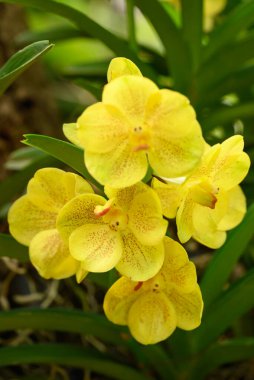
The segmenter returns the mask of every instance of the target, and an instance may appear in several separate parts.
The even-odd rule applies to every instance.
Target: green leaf
[[[161,345],[157,344],[153,345],[145,346],[137,345],[133,345],[132,349],[137,357],[141,356],[141,359],[144,363],[146,367],[150,367],[154,369],[159,375],[161,380],[178,380],[176,369],[171,357],[169,357],[168,352],[165,351]]]
[[[25,139],[23,142],[27,145],[32,146],[39,149],[55,158],[68,165],[82,175],[89,181],[95,185],[99,190],[104,188],[90,175],[85,166],[84,161],[84,151],[80,148],[70,143],[50,137],[42,135],[30,134],[24,135]]]
[[[28,252],[28,248],[24,246],[19,243],[11,236],[7,234],[4,234],[0,233],[0,257],[5,257],[14,258],[18,260],[23,263],[27,262],[29,259]]]
[[[253,48],[254,44],[254,37],[252,32],[251,34],[244,38],[242,38],[238,41],[220,50],[217,55],[204,64],[197,75],[197,84],[199,91],[208,92],[211,88],[215,87],[220,84],[223,79],[227,77],[232,73],[235,73],[245,63],[249,60],[254,58],[254,52]]]
[[[191,57],[192,65],[192,69],[194,73],[199,66],[201,58],[201,45],[202,39],[203,17],[203,0],[192,0],[191,5],[189,0],[181,0],[182,12],[182,29],[183,37],[187,44]]]
[[[90,63],[79,64],[81,65],[69,66],[65,67],[61,72],[65,75],[77,77],[77,76],[81,77],[83,76],[85,77],[96,78],[100,77],[104,79],[104,77],[105,79],[107,74],[108,62],[88,62]]]
[[[37,59],[44,54],[53,47],[53,44],[49,44],[49,41],[38,41],[28,46],[14,54],[0,69],[0,96],[4,92],[19,75],[24,71]]]
[[[199,89],[198,99],[196,105],[200,108],[208,105],[211,103],[218,103],[223,95],[231,93],[237,93],[241,92],[246,93],[246,89],[249,88],[249,84],[253,82],[252,81],[254,76],[254,65],[250,65],[245,67],[230,74],[219,83],[218,83],[212,88],[207,93],[207,89]],[[209,116],[212,116],[211,112]]]
[[[203,119],[201,117],[201,123],[204,131],[207,131],[217,126],[220,126],[231,122],[232,124],[235,120],[244,118],[248,118],[254,116],[254,102],[252,101],[253,102],[244,103],[239,105],[233,106],[224,106],[219,108],[207,117]]]
[[[218,50],[222,47],[233,41],[241,30],[246,29],[254,22],[254,4],[253,0],[248,2],[244,2],[234,8],[230,14],[228,14],[224,21],[221,25],[214,29],[213,33],[211,34],[209,43],[204,51],[204,61],[208,60],[211,56],[217,54]]]
[[[207,311],[212,303],[219,295],[224,285],[227,280],[240,256],[243,254],[254,233],[253,227],[254,223],[254,203],[248,210],[244,219],[241,224],[232,231],[228,233],[228,236],[225,244],[221,248],[214,252],[213,257],[209,264],[201,281],[201,288],[205,306]]]
[[[102,94],[103,88],[103,84],[100,84],[94,81],[92,81],[82,78],[78,79],[72,81],[78,86],[88,91],[99,101],[100,101]]]
[[[107,320],[104,316],[95,313],[70,309],[53,308],[47,309],[41,309],[25,308],[23,309],[9,310],[0,313],[0,331],[10,331],[18,329],[51,330],[90,335],[97,337],[104,342],[128,347],[133,353],[136,356],[160,374],[164,373],[164,380],[166,371],[169,374],[173,373],[172,365],[171,361],[161,347],[150,346],[146,347],[139,344],[133,339],[127,335],[128,331],[126,328],[114,325]],[[159,362],[161,368],[157,368]],[[171,380],[175,380],[173,376]]]
[[[57,167],[61,166],[58,161],[47,155],[43,155],[43,156],[36,159],[30,164],[23,169],[8,177],[0,183],[0,204],[1,206],[10,201],[18,194],[22,192],[26,186],[28,181],[29,181],[35,172],[37,170],[44,167]]]
[[[149,20],[158,34],[165,48],[165,53],[169,71],[172,75],[174,82],[174,88],[180,91],[185,92],[190,79],[190,73],[189,56],[181,33],[162,4],[157,0],[135,0],[135,2],[142,12]]]
[[[226,341],[217,343],[207,350],[204,355],[199,356],[196,366],[189,372],[189,380],[194,380],[198,379],[200,380],[205,379],[207,374],[212,370],[215,369],[224,364],[250,359],[254,357],[254,338],[249,338],[245,338],[233,339]]]
[[[251,309],[254,305],[254,269],[251,269],[246,275],[236,282],[215,301],[204,317],[200,327],[196,330],[189,334],[192,342],[192,348],[193,352],[199,352],[213,342],[236,320]],[[218,282],[216,272],[213,278],[214,283]],[[234,256],[234,246],[231,252]],[[244,237],[240,238],[244,240]]]
[[[48,39],[54,42],[71,39],[73,38],[86,37],[91,37],[85,32],[83,32],[79,30],[75,27],[67,25],[58,25],[60,26],[51,27],[47,29],[37,31],[30,31],[30,30],[20,33],[16,39],[17,43],[21,44],[25,44],[34,42],[39,40]]]
[[[6,311],[4,312],[0,312],[0,331],[9,331],[19,329],[25,329],[30,328],[36,330],[49,330],[71,332],[80,334],[93,335],[108,343],[119,344],[127,344],[127,342],[121,340],[121,333],[124,329],[114,325],[107,321],[105,317],[91,312],[80,311],[72,309],[63,309],[59,308],[55,309],[51,308],[47,309],[20,308],[20,309]]]
[[[103,355],[96,352],[90,348],[86,348],[68,344],[52,344],[38,344],[26,345],[15,347],[6,347],[0,349],[0,366],[5,366],[25,364],[57,364],[69,367],[83,368],[108,377],[111,379],[124,380],[148,380],[149,378],[137,370],[133,369],[126,365],[120,364],[115,361],[110,360]]]
[[[78,28],[81,31],[101,41],[118,56],[124,56],[134,61],[139,67],[144,75],[156,80],[156,76],[152,68],[141,61],[137,56],[129,47],[127,41],[119,37],[91,19],[85,14],[79,11],[78,10],[60,2],[51,0],[0,0],[0,2],[11,3],[15,3],[21,5],[33,7],[46,12],[51,12],[67,19],[74,23]]]
[[[22,147],[10,153],[7,160],[4,165],[6,169],[11,170],[20,170],[25,168],[29,165],[34,161],[39,158],[45,157],[44,153],[35,149],[31,147]]]

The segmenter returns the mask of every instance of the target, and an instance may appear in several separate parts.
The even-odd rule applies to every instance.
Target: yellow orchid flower
[[[113,284],[106,294],[103,307],[106,315],[109,320],[116,324],[123,325],[128,325],[131,333],[137,341],[143,344],[154,344],[166,339],[173,333],[176,327],[186,330],[192,330],[200,325],[203,307],[203,303],[201,293],[197,283],[196,272],[194,264],[189,261],[187,253],[181,245],[168,237],[164,237],[165,257],[164,263],[159,273],[147,281],[143,282],[135,282],[123,276]]]
[[[57,228],[65,241],[69,246],[71,255],[77,260],[82,262],[83,269],[90,272],[105,272],[115,267],[122,274],[134,280],[142,281],[152,277],[158,272],[162,265],[164,257],[164,249],[162,241],[167,228],[167,222],[163,219],[161,205],[157,194],[148,186],[141,182],[131,187],[119,189],[104,188],[109,200],[95,194],[86,194],[75,197],[62,208],[57,218]]]
[[[73,173],[65,172],[59,169],[53,168],[45,168],[37,171],[32,179],[28,182],[27,194],[18,199],[11,207],[8,214],[8,219],[10,232],[17,241],[29,247],[29,253],[31,261],[42,277],[59,279],[68,277],[75,274],[79,282],[85,277],[86,273],[77,261],[70,255],[68,247],[59,234],[56,228],[56,222],[57,216],[62,207],[69,201],[76,196],[85,193],[93,193],[91,186],[81,177]]]
[[[66,136],[73,142],[82,146],[85,150],[85,164],[93,177],[102,184],[118,188],[128,187],[140,181],[145,175],[148,168],[148,161],[156,173],[161,176],[175,177],[184,175],[196,166],[204,150],[204,141],[201,133],[201,129],[196,119],[195,111],[186,97],[177,92],[166,89],[161,90],[150,80],[142,76],[138,68],[130,61],[124,58],[117,58],[110,62],[108,73],[109,82],[105,87],[103,92],[102,101],[87,108],[79,118],[76,125],[74,124],[64,127]]]
[[[183,243],[189,240],[191,236],[201,243],[211,248],[219,248],[225,242],[226,236],[226,231],[232,229],[241,222],[246,212],[246,203],[244,194],[238,185],[244,178],[248,171],[250,164],[250,160],[247,154],[243,152],[243,140],[242,136],[237,135],[225,140],[222,144],[218,144],[207,149],[202,159],[200,164],[188,178],[180,184],[174,182],[164,183],[153,178],[152,185],[162,202],[163,214],[169,218],[176,218],[179,239]]]
[[[203,19],[204,23],[204,29],[207,33],[213,29],[215,18],[225,7],[227,2],[227,0],[204,0],[204,9],[203,13],[204,15]],[[168,2],[172,4],[178,9],[180,9],[180,0],[167,0]]]

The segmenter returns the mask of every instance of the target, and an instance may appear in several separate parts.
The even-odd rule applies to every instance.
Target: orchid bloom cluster
[[[249,157],[243,151],[243,140],[241,136],[234,136],[220,144],[210,147],[205,142],[194,110],[185,96],[168,89],[160,89],[150,80],[144,77],[134,63],[124,58],[116,58],[111,61],[108,71],[108,83],[103,90],[102,101],[88,107],[78,119],[77,123],[64,125],[65,136],[73,143],[84,148],[84,163],[95,180],[105,186],[103,196],[79,175],[54,168],[46,168],[38,170],[28,184],[27,192],[10,207],[8,218],[11,233],[19,243],[29,246],[30,260],[42,277],[60,279],[75,275],[78,283],[82,281],[89,272],[100,273],[116,269],[120,277],[107,292],[104,302],[105,315],[114,323],[128,326],[133,337],[142,344],[153,344],[168,338],[177,327],[188,331],[198,327],[201,321],[203,303],[194,266],[182,245],[167,236],[168,219],[175,218],[180,242],[185,243],[192,237],[201,243],[212,248],[220,247],[226,239],[226,232],[241,222],[246,211],[245,197],[239,185],[246,175],[250,164]],[[153,178],[151,182],[145,183],[146,172],[152,172]]]

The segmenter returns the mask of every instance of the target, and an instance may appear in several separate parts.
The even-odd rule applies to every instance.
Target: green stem
[[[126,0],[127,16],[129,42],[129,48],[135,52],[139,51],[138,50],[138,47],[136,39],[136,34],[135,17],[135,13],[134,0]]]
[[[102,355],[96,354],[85,348],[72,345],[58,344],[37,344],[33,345],[0,348],[0,366],[2,366],[37,363],[49,364],[53,363],[71,367],[84,368],[95,372],[99,374],[105,375],[112,379],[125,380],[148,380],[149,378],[136,370],[129,367],[129,366],[116,363],[114,361],[105,359]]]

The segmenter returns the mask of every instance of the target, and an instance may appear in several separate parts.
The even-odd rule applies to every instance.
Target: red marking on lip
[[[139,290],[142,286],[143,284],[142,280],[141,282],[138,282],[136,286],[134,288],[135,291]]]
[[[217,199],[215,195],[213,195],[210,208],[213,209],[215,208],[217,201]]]
[[[146,150],[150,147],[149,146],[148,144],[142,144],[138,146],[133,149],[134,152],[137,152],[142,150]]]
[[[109,212],[110,208],[110,207],[104,209],[103,210],[98,212],[94,211],[94,213],[96,217],[100,217],[105,215]]]

